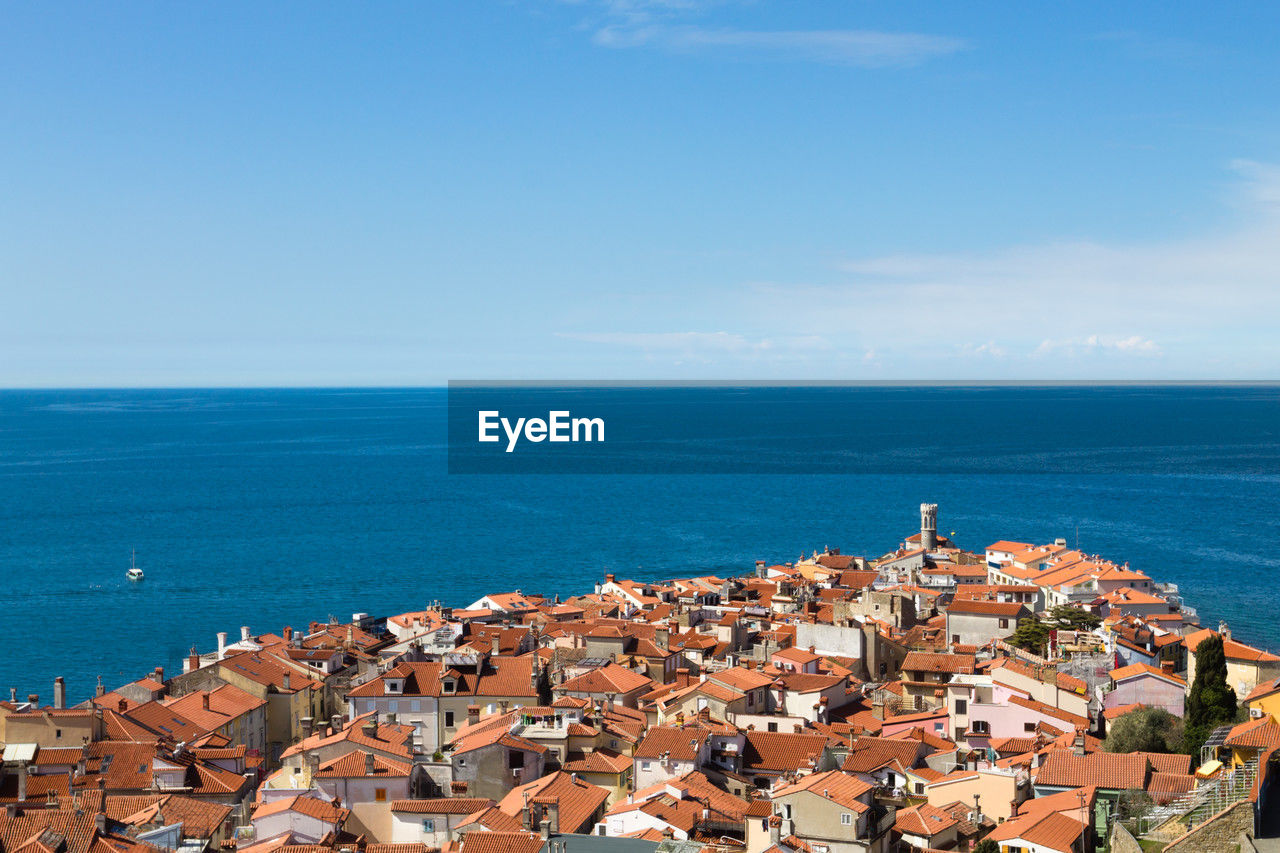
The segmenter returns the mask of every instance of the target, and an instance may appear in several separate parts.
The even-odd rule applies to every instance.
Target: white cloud
[[[952,36],[862,29],[760,30],[710,25],[693,19],[704,18],[715,7],[726,5],[723,0],[561,0],[593,13],[583,27],[593,32],[592,41],[598,45],[612,49],[649,48],[681,53],[712,53],[750,55],[781,59],[870,68],[906,67],[968,48],[966,40]]]
[[[555,334],[560,338],[627,349],[639,350],[651,357],[701,361],[709,361],[731,356],[738,359],[759,358],[772,361],[798,359],[806,359],[812,355],[831,349],[831,343],[823,336],[807,334],[757,338],[723,331],[707,332],[681,331],[677,332],[589,332],[585,333],[563,332]]]
[[[626,365],[626,348],[641,351],[649,362],[682,356],[689,365],[716,365],[715,375],[763,375],[928,378],[1165,378],[1170,379],[1275,378],[1280,358],[1280,336],[1274,331],[1280,312],[1280,168],[1264,163],[1238,162],[1236,194],[1241,212],[1237,225],[1197,237],[1145,242],[1054,242],[967,253],[921,253],[853,258],[839,266],[830,284],[753,282],[731,290],[691,291],[674,314],[690,327],[716,331],[597,332],[565,336],[615,347],[613,365]]]
[[[1033,356],[1062,355],[1070,357],[1087,356],[1110,351],[1152,356],[1160,355],[1160,348],[1155,342],[1139,335],[1133,335],[1123,338],[1116,338],[1094,334],[1080,339],[1043,340],[1032,354]]]
[[[954,53],[968,47],[963,39],[947,36],[867,30],[777,30],[761,31],[695,26],[676,26],[660,23],[643,25],[620,24],[601,27],[593,37],[594,43],[611,48],[654,47],[681,53],[710,52],[714,51],[748,53],[776,58],[869,68],[904,67],[917,65],[929,59]]]

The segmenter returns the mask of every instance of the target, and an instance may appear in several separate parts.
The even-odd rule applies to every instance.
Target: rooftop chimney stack
[[[365,753],[364,765],[365,767],[365,775],[374,775],[375,771],[375,757],[373,753]]]
[[[200,668],[200,658],[195,646],[193,645],[189,653],[187,668],[187,672],[194,672]]]
[[[98,674],[95,689],[95,697],[102,697],[105,693],[105,688],[102,680],[102,676]]]
[[[248,642],[251,638],[250,629],[248,625],[244,626],[241,626],[240,630],[241,636],[241,642]]]
[[[55,677],[53,696],[53,707],[56,709],[66,709],[65,685],[64,678],[61,676]]]
[[[217,650],[218,660],[222,660],[225,656],[227,644],[227,632],[217,632]]]

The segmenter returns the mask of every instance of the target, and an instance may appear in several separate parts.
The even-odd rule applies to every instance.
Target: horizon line
[[[1280,387],[1280,379],[910,379],[832,379],[468,379],[418,384],[281,384],[247,385],[217,384],[199,385],[27,385],[0,386],[0,393],[27,392],[143,391],[368,391],[447,390],[454,388],[608,388],[755,387],[762,388],[829,387]]]

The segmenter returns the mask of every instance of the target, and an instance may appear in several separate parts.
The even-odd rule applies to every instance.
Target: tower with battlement
[[[920,507],[921,517],[920,545],[927,552],[934,550],[937,545],[937,514],[938,508],[937,504],[922,503]]]

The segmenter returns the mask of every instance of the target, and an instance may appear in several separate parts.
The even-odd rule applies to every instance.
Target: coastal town
[[[508,588],[457,608],[419,595],[420,609],[391,615],[358,613],[264,633],[245,627],[191,650],[180,671],[153,670],[73,704],[60,677],[48,697],[11,690],[0,706],[0,853],[593,853],[893,853],[931,850],[1048,853],[1261,850],[1279,823],[1273,788],[1280,766],[1280,656],[1233,639],[1228,624],[1204,626],[1175,586],[1066,542],[1000,541],[969,551],[938,532],[938,506],[922,504],[918,528],[878,556],[853,556],[825,546],[786,562],[760,560],[737,575],[636,580],[602,572],[591,589],[567,599]]]

